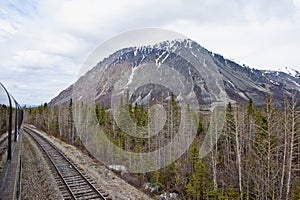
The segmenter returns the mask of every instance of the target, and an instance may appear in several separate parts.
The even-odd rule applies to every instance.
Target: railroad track
[[[24,131],[29,134],[42,149],[46,159],[50,166],[52,166],[52,172],[53,172],[59,188],[61,191],[64,199],[100,199],[104,200],[109,199],[102,191],[102,193],[97,189],[94,181],[87,177],[75,166],[73,162],[68,159],[64,154],[53,145],[50,141],[34,131],[26,127],[25,126]]]

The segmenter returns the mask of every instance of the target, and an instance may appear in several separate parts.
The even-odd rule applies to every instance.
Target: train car
[[[0,199],[20,199],[21,183],[21,161],[22,163],[21,155],[22,131],[23,113],[23,109],[16,100],[7,90],[0,81],[0,162]],[[5,162],[5,154],[7,158]]]
[[[12,143],[17,141],[19,135],[22,128],[23,116],[23,110],[22,108],[16,100],[7,90],[1,82],[0,83],[0,141],[5,140],[7,141],[7,160],[11,160],[12,148]]]

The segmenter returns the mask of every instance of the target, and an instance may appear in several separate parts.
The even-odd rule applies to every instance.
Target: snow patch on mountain
[[[161,63],[162,65],[164,61],[165,61],[169,54],[168,55],[167,51],[165,51],[160,55],[159,56],[155,61],[156,65],[156,66],[160,67]],[[165,56],[161,61],[160,59],[164,56]]]
[[[286,67],[282,69],[279,69],[279,71],[283,72],[290,75],[290,76],[295,77],[295,78],[300,77],[300,75],[299,77],[300,73],[296,70],[288,67]]]
[[[126,86],[132,83],[134,75],[134,73],[137,68],[135,67],[133,67],[131,73],[131,74],[126,85]]]

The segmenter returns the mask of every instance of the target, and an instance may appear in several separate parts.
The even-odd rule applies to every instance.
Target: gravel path
[[[25,133],[23,138],[22,155],[22,175],[21,198],[24,199],[31,199],[29,200],[38,199],[63,199],[58,188],[57,189],[56,183],[45,160],[37,146],[31,138]]]

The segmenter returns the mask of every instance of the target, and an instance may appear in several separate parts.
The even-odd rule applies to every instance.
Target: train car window
[[[5,133],[6,133],[8,129],[9,111],[9,101],[8,96],[6,92],[2,86],[0,84],[0,136]]]
[[[23,118],[23,110],[20,105],[18,108],[18,129],[20,129],[22,124]]]
[[[14,101],[12,96],[9,97],[12,99],[12,105],[11,103],[12,107],[12,121],[11,126],[12,134],[14,134],[16,130],[16,128],[15,130],[17,120],[16,119],[17,115],[16,114],[16,105]]]

